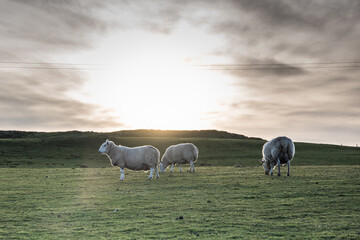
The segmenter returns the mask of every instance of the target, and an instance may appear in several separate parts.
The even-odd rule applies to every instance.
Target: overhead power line
[[[76,63],[71,63],[49,62],[36,62],[16,61],[0,61],[0,68],[7,69],[37,69],[44,70],[49,69],[70,70],[102,70],[104,69],[101,64]]]
[[[360,68],[360,61],[336,61],[330,62],[313,62],[281,63],[249,63],[227,64],[192,64],[188,66],[198,68],[204,70],[210,70],[231,71],[250,71],[283,70],[295,70],[318,69],[341,68]]]
[[[233,71],[237,71],[256,70],[294,70],[313,69],[319,69],[338,68],[360,68],[360,65],[353,65],[351,66],[311,66],[299,68],[297,67],[262,67],[244,68],[216,68],[218,67],[212,68],[205,68],[202,70],[218,70]]]
[[[191,67],[200,70],[208,70],[231,71],[263,71],[270,70],[290,70],[321,69],[327,69],[356,68],[360,68],[360,61],[332,61],[326,62],[280,63],[250,63],[228,64],[189,64],[184,66]],[[91,70],[106,70],[108,65],[104,64],[78,63],[43,62],[15,61],[0,61],[0,69],[34,69],[45,70],[49,69],[70,70],[80,70],[84,71]],[[139,69],[143,66],[139,65]]]
[[[258,63],[248,63],[230,64],[191,64],[188,66],[205,66],[203,67],[209,66],[207,67],[216,66],[240,66],[250,66],[257,65],[255,66],[261,65],[259,66],[268,65],[280,66],[297,65],[324,65],[343,64],[360,64],[360,61],[349,61],[345,62],[315,62],[309,63],[311,62],[301,63]]]
[[[89,68],[71,67],[40,67],[32,66],[34,67],[20,66],[1,66],[0,64],[0,68],[17,69],[17,68],[24,69],[51,69],[68,70],[104,70],[104,68]]]
[[[314,69],[318,69],[341,68],[360,68],[360,61],[339,61],[335,62],[308,62],[298,63],[300,62],[294,63],[250,63],[228,64],[194,64],[188,65],[192,67],[197,67],[203,70],[214,70],[237,71],[248,71],[254,70],[252,71],[271,70],[295,70]]]
[[[37,62],[19,61],[0,61],[0,64],[22,64],[39,65],[80,65],[91,66],[95,66],[104,65],[102,64],[84,63],[70,63],[52,62]]]

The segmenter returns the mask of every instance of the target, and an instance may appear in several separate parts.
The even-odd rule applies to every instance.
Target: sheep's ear
[[[109,139],[107,139],[106,142],[106,144],[109,144]]]

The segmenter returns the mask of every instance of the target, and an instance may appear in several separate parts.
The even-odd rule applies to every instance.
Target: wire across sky
[[[193,68],[201,70],[240,71],[255,71],[278,70],[292,70],[315,69],[327,69],[356,68],[360,68],[360,61],[335,61],[331,62],[329,61],[327,62],[285,63],[249,63],[227,64],[186,64],[185,67]],[[41,69],[45,70],[48,69],[71,70],[105,70],[109,67],[105,64],[72,63],[48,62],[5,61],[0,61],[0,69]]]

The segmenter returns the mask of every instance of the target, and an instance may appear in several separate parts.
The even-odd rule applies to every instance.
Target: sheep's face
[[[100,147],[98,151],[100,154],[103,154],[107,152],[109,145],[109,141],[107,138],[106,142],[103,143]]]
[[[264,169],[266,175],[267,174],[268,176],[270,169],[270,167],[267,165],[269,165],[268,162],[264,159],[260,160],[262,161],[262,165]]]
[[[165,169],[164,163],[161,162],[159,166],[160,172],[163,173],[164,173],[166,168]]]

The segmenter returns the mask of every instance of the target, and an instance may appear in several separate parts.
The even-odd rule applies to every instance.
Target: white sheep
[[[158,166],[160,158],[160,153],[158,149],[152,146],[143,146],[131,148],[131,147],[120,146],[115,145],[112,141],[107,140],[99,147],[99,153],[106,154],[109,158],[112,166],[119,166],[121,175],[119,180],[124,180],[125,177],[124,172],[125,168],[132,170],[143,170],[145,171],[150,170],[149,180],[152,179],[154,169],[155,170],[157,179],[159,177]]]
[[[198,158],[198,154],[199,152],[197,148],[194,144],[190,143],[180,143],[182,144],[173,145],[169,146],[166,150],[162,158],[161,157],[160,168],[160,172],[165,172],[165,170],[170,164],[171,166],[171,170],[169,171],[173,172],[174,164],[178,164],[180,169],[180,173],[182,171],[181,166],[181,164],[190,164],[189,172],[191,172],[191,168],[195,173],[195,169],[194,164]]]
[[[291,175],[290,174],[290,162],[293,158],[295,153],[295,146],[292,140],[286,137],[278,137],[266,142],[263,146],[262,153],[263,157],[262,162],[265,172],[268,176],[270,170],[270,175],[273,175],[273,170],[277,164],[278,170],[278,176],[280,176],[280,166],[287,164],[288,169],[287,176]]]

